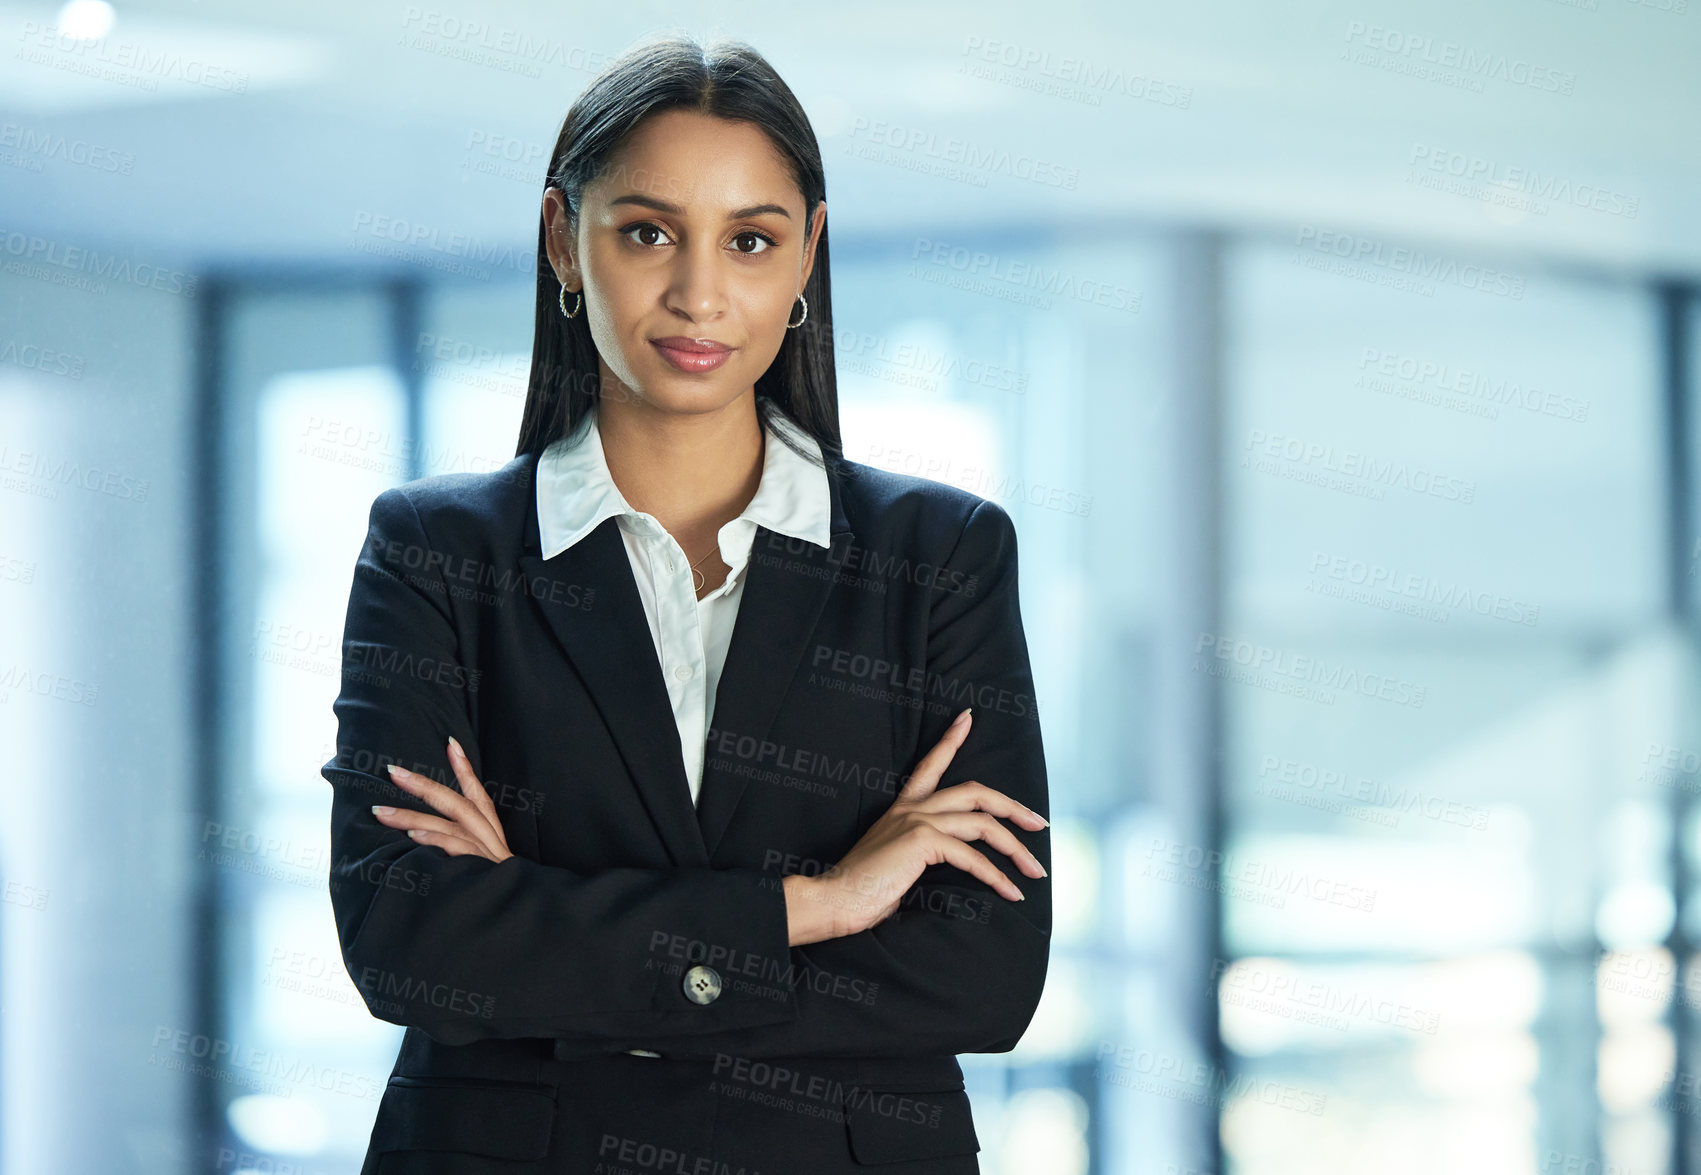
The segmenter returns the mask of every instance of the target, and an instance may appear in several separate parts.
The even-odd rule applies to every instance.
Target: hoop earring
[[[790,322],[786,323],[788,330],[801,325],[807,319],[808,311],[808,305],[806,300],[801,293],[797,298],[803,305],[803,316],[795,323]]]
[[[565,303],[565,286],[563,282],[558,295],[558,304],[564,317],[571,319],[577,316],[582,308],[583,299],[582,292],[576,291],[576,302],[573,312],[568,312]]]

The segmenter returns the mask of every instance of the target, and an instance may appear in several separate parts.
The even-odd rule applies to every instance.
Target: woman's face
[[[643,121],[605,173],[586,185],[576,234],[569,228],[562,194],[550,187],[544,199],[548,255],[557,276],[567,287],[566,304],[572,309],[575,290],[582,290],[587,321],[600,357],[603,399],[635,400],[669,413],[713,411],[752,391],[777,354],[812,267],[825,204],[805,224],[803,200],[790,171],[765,134],[754,125],[673,109]]]

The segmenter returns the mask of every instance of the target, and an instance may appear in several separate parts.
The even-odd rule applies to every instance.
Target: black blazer
[[[966,705],[974,722],[940,786],[975,779],[1049,815],[1045,760],[1018,597],[1016,531],[1002,507],[955,487],[846,460],[831,473],[831,550],[758,528],[712,718],[699,803],[694,811],[669,698],[615,518],[550,560],[540,558],[532,456],[487,473],[435,475],[384,491],[374,501],[347,608],[336,754],[321,770],[332,786],[330,895],[345,964],[375,1017],[408,1027],[378,1110],[363,1173],[647,1170],[706,1172],[977,1171],[977,1141],[956,1053],[1010,1051],[1031,1021],[1047,974],[1051,883],[1025,877],[1005,853],[976,844],[1026,895],[1013,903],[954,866],[930,866],[893,917],[856,935],[790,948],[782,876],[818,872],[841,858],[895,798],[908,773]],[[453,856],[376,822],[374,803],[432,810],[388,781],[391,761],[456,787],[444,744],[457,737],[498,807],[512,859]],[[1050,869],[1049,837],[1003,822]]]

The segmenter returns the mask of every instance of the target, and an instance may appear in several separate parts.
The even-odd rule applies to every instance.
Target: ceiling
[[[1143,220],[1217,225],[1280,235],[1319,231],[1555,261],[1628,274],[1701,275],[1701,3],[1690,0],[1437,0],[1431,3],[1150,2],[1011,4],[670,5],[644,1],[608,6],[450,0],[455,5],[166,1],[117,4],[117,25],[94,48],[51,38],[58,5],[0,4],[0,27],[12,32],[0,76],[0,231],[11,256],[25,237],[119,251],[184,267],[318,264],[393,267],[398,232],[448,273],[468,247],[529,267],[544,165],[565,109],[602,63],[653,30],[743,37],[768,55],[808,108],[826,155],[835,240],[860,232],[889,236],[991,226],[1086,236]],[[1082,66],[1135,81],[1054,92]],[[1501,182],[1460,188],[1456,171]]]

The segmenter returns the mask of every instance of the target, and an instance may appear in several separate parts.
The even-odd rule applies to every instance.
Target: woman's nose
[[[669,296],[676,302],[675,308],[687,313],[694,319],[713,317],[725,307],[726,302],[724,262],[718,254],[718,246],[711,245],[706,247],[678,250]]]

